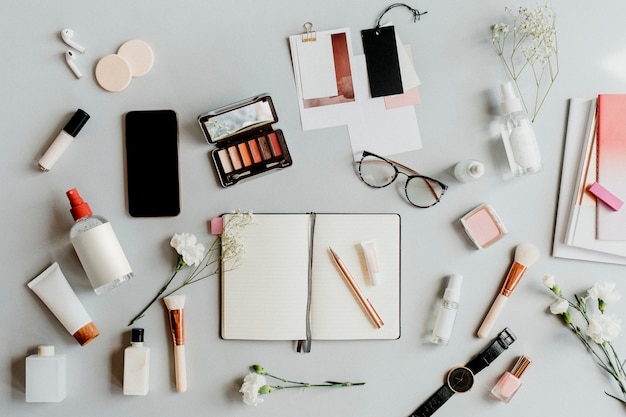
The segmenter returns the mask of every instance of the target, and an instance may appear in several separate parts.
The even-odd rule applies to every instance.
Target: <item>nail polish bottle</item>
[[[432,334],[431,341],[436,344],[447,345],[449,341],[456,317],[460,298],[460,292],[463,276],[456,274],[452,274],[449,278],[448,284],[440,304]]]
[[[110,221],[100,215],[94,215],[88,203],[83,200],[75,188],[66,192],[71,206],[71,213],[75,222],[70,231],[70,239],[88,278],[96,294],[100,294],[127,281],[134,275]]]
[[[144,328],[133,328],[131,331],[131,346],[127,347],[124,352],[124,368],[123,391],[123,395],[147,395],[149,388],[150,349],[143,344],[144,338]]]
[[[40,345],[38,348],[38,353],[31,355],[26,358],[25,375],[25,398],[26,402],[59,402],[66,398],[66,354],[55,354],[55,348],[51,345]]]
[[[525,356],[521,356],[516,363],[511,371],[506,371],[500,378],[492,390],[491,393],[502,402],[508,403],[513,397],[521,386],[522,385],[520,378],[523,373],[531,362],[531,360]]]

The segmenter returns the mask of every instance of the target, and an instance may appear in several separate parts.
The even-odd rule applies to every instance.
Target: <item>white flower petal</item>
[[[566,300],[562,299],[559,299],[555,301],[550,305],[550,311],[552,314],[559,315],[565,313],[569,308],[569,304]]]
[[[599,314],[592,314],[590,318],[589,326],[586,330],[586,334],[595,342],[599,344],[606,342],[611,342],[616,337],[617,337],[621,330],[621,321],[613,315]]]
[[[262,375],[255,373],[248,373],[244,378],[244,380],[239,392],[243,394],[243,400],[245,404],[252,405],[258,405],[264,401],[259,394],[259,390],[262,386],[266,385],[266,378]]]

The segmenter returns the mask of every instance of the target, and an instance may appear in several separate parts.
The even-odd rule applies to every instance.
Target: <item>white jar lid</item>
[[[55,347],[52,345],[42,345],[38,346],[38,356],[44,356],[48,357],[50,356],[54,356],[55,352]]]

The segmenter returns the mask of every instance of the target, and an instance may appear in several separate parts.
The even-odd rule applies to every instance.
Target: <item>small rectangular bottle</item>
[[[133,328],[131,331],[131,346],[127,347],[124,352],[124,364],[123,395],[147,395],[149,388],[150,348],[143,346],[144,336],[144,328]]]
[[[66,354],[55,355],[55,348],[51,345],[40,345],[38,348],[38,353],[31,355],[26,358],[25,376],[26,381],[25,386],[25,398],[26,402],[59,402],[65,399],[66,395]]]

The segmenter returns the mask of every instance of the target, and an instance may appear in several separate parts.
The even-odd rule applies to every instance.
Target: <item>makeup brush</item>
[[[186,366],[184,343],[184,313],[185,295],[175,295],[166,297],[163,299],[169,312],[169,319],[170,327],[174,344],[174,350],[175,372],[176,388],[178,392],[185,392],[187,389]]]
[[[539,256],[539,250],[533,245],[528,243],[524,243],[517,246],[515,252],[514,261],[509,270],[503,285],[499,293],[495,299],[489,311],[483,321],[477,333],[478,338],[486,338],[498,317],[507,300],[521,279],[527,268],[536,262]]]

